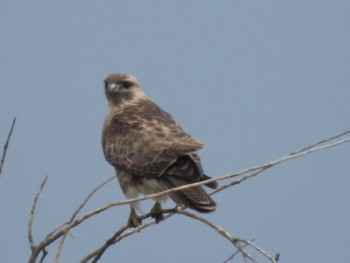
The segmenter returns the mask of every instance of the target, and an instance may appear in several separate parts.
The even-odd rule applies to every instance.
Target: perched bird
[[[105,158],[115,169],[122,190],[127,198],[133,198],[141,194],[151,194],[180,186],[202,181],[211,178],[204,174],[201,163],[196,151],[203,148],[204,144],[192,137],[183,130],[175,119],[149,99],[141,89],[138,81],[133,75],[117,73],[107,76],[104,80],[105,95],[108,101],[108,113],[105,119],[102,135],[102,145]],[[201,187],[199,186],[167,194],[175,203],[204,213],[214,211],[216,204]],[[135,227],[142,223],[136,212],[137,204],[132,202],[130,215],[128,220],[129,224]],[[164,197],[156,198],[156,202],[151,211],[152,216],[157,222],[163,219],[160,202]],[[216,188],[217,182],[207,183],[207,187]]]

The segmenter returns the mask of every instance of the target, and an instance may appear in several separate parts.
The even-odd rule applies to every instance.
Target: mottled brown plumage
[[[118,179],[125,195],[129,198],[137,197],[140,193],[145,194],[156,193],[171,188],[201,181],[209,178],[204,173],[196,151],[202,149],[204,145],[199,141],[193,138],[183,130],[170,114],[164,111],[147,97],[142,91],[136,78],[127,74],[113,74],[105,77],[105,92],[109,106],[109,110],[105,119],[102,136],[103,151],[106,159],[116,170]],[[201,187],[195,187],[168,194],[177,204],[186,206],[201,212],[210,212],[215,210],[216,204]],[[132,210],[128,221],[134,226],[140,223],[132,204]],[[156,220],[161,220],[159,199],[152,211]],[[217,183],[210,183],[209,187],[215,188]]]

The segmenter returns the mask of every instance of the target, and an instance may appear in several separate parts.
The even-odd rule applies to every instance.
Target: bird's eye
[[[133,87],[133,82],[127,81],[123,81],[122,84],[123,87],[127,89],[131,87],[132,85]]]

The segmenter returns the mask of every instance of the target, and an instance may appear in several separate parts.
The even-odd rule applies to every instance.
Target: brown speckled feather
[[[105,128],[103,141],[106,157],[109,162],[115,166],[136,175],[149,177],[156,176],[161,176],[168,167],[176,161],[178,157],[194,152],[202,148],[203,144],[186,133],[181,128],[169,114],[163,111],[150,100],[141,100],[137,105],[133,105],[124,111],[116,114],[112,117],[110,122]]]

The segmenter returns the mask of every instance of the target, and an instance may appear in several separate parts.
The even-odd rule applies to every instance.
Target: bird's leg
[[[150,212],[151,213],[151,217],[154,218],[156,223],[158,223],[164,219],[164,216],[163,216],[161,204],[157,201],[153,207]]]
[[[128,224],[133,227],[135,228],[136,227],[140,225],[141,225],[142,221],[140,217],[137,214],[135,210],[131,205],[130,207],[131,209],[130,214],[128,220]]]

